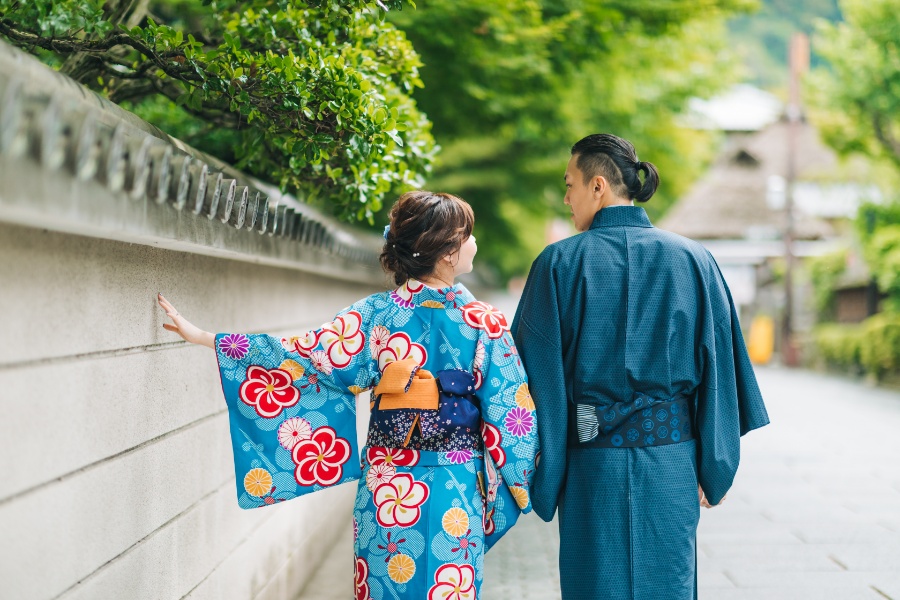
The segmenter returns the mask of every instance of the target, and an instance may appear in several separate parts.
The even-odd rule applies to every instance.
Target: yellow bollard
[[[768,364],[771,359],[774,349],[774,321],[770,316],[758,315],[752,320],[748,342],[748,351],[750,359],[753,364],[760,365]]]

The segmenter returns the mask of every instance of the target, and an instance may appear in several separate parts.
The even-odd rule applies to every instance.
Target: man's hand
[[[182,316],[172,304],[163,297],[160,292],[158,295],[158,302],[160,306],[172,320],[174,323],[164,323],[163,328],[178,334],[185,340],[191,343],[206,346],[214,350],[215,335],[209,332],[204,331],[195,326]]]
[[[698,490],[699,502],[702,507],[707,508],[712,508],[713,506],[708,501],[702,488],[702,487],[698,486]],[[722,504],[727,496],[727,495],[722,498],[719,504],[714,506],[718,506]]]

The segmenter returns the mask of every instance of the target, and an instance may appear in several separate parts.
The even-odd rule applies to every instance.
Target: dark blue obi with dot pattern
[[[435,376],[439,395],[438,409],[380,409],[380,396],[375,398],[371,414],[367,442],[368,446],[381,446],[389,448],[409,448],[421,451],[448,452],[462,450],[480,450],[482,446],[480,423],[480,404],[474,394],[475,379],[469,372],[458,369],[439,371]]]
[[[629,448],[666,445],[683,442],[694,439],[689,400],[683,396],[668,400],[653,399],[643,394],[636,394],[632,400],[605,406],[586,404],[573,404],[571,421],[576,426],[570,437],[570,445],[577,447]]]

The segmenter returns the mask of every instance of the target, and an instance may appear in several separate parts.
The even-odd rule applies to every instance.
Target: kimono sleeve
[[[532,493],[532,500],[535,511],[542,519],[549,522],[553,519],[565,479],[567,459],[568,412],[567,390],[564,373],[561,325],[557,297],[556,281],[551,266],[550,248],[534,261],[511,329],[526,371],[530,376],[531,390],[534,397],[540,442],[540,449]]]
[[[279,338],[263,334],[217,334],[216,351],[223,390],[228,410],[239,506],[246,509],[269,505],[360,478],[356,430],[356,394],[369,387],[375,375],[366,334],[372,311],[365,299],[343,311],[331,322],[297,337]]]
[[[714,260],[709,256],[712,265],[704,325],[704,344],[701,348],[703,371],[698,391],[695,422],[698,435],[698,479],[711,505],[717,505],[731,487],[740,460],[740,437],[750,431],[768,424],[769,420],[745,345],[737,313],[729,290]]]
[[[497,337],[496,333],[482,335],[478,344],[484,348],[484,359],[476,373],[476,395],[481,403],[482,421],[482,432],[485,448],[485,466],[488,484],[485,520],[486,545],[489,549],[514,525],[520,513],[531,512],[530,486],[535,466],[538,439],[534,405],[528,386],[526,375],[511,335],[504,328]]]

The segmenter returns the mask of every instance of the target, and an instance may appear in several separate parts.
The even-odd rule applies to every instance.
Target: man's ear
[[[592,192],[595,198],[598,199],[601,197],[608,187],[608,181],[602,176],[598,175],[592,179],[592,185],[593,187]]]

